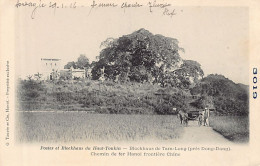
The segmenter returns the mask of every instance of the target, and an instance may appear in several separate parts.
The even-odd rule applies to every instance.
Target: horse
[[[180,120],[180,124],[183,124],[187,126],[188,124],[188,114],[182,111],[179,111],[177,115],[177,116]]]

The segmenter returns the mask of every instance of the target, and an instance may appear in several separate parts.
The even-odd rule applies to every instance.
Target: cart
[[[202,115],[200,111],[196,110],[197,111],[189,111],[188,114],[188,121],[198,121],[198,125],[201,126],[202,124]]]

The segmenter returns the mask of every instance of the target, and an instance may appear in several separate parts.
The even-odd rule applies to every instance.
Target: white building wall
[[[52,72],[54,72],[58,73],[60,71],[61,67],[61,60],[59,59],[53,59],[41,58],[41,69],[40,73],[42,74],[42,79],[45,80],[50,80],[52,76],[51,75]]]
[[[85,78],[85,70],[83,69],[75,69],[73,70],[72,71],[72,77],[75,78]]]

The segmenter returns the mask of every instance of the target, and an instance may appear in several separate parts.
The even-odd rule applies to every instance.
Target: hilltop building
[[[42,75],[41,79],[44,80],[51,80],[55,79],[59,76],[59,72],[61,67],[61,59],[53,59],[41,58],[41,70],[40,72]]]
[[[64,69],[60,70],[60,77],[64,78],[65,79],[81,79],[79,78],[84,79],[86,78],[86,73],[85,69],[75,69],[72,67],[69,69]]]
[[[85,79],[86,77],[86,70],[84,69],[75,69],[72,67],[69,69],[63,69],[63,67],[61,67],[61,59],[55,59],[41,58],[41,66],[40,70],[41,80],[53,80],[58,79],[61,77],[63,77],[65,79]]]

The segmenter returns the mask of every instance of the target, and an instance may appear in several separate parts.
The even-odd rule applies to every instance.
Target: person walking
[[[204,111],[203,112],[204,126],[209,126],[209,112],[210,112],[208,108],[206,107]]]

